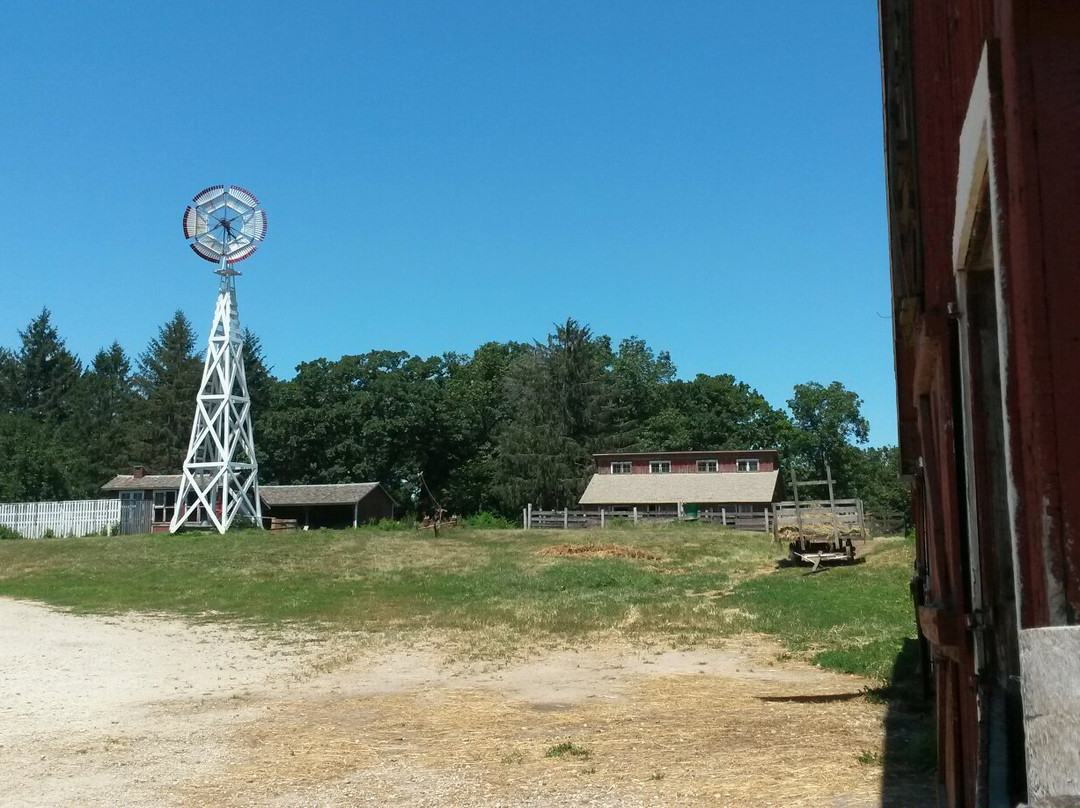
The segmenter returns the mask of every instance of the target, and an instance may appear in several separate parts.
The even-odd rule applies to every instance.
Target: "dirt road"
[[[629,646],[614,637],[580,648],[549,649],[501,662],[462,661],[452,637],[407,638],[273,635],[216,624],[195,625],[157,616],[100,617],[69,614],[32,603],[0,599],[0,804],[16,806],[232,806],[836,806],[881,806],[883,709],[858,695],[867,682],[788,661],[764,638],[744,637],[719,650]],[[907,796],[918,802],[924,784],[912,781]]]

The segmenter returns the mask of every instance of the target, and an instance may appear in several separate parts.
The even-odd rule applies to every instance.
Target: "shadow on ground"
[[[883,698],[888,705],[885,721],[885,738],[881,764],[883,768],[881,803],[882,808],[910,808],[914,806],[934,806],[936,802],[934,783],[936,766],[936,742],[932,700],[924,690],[924,680],[917,639],[907,639],[896,657],[889,686],[869,693],[871,698]]]

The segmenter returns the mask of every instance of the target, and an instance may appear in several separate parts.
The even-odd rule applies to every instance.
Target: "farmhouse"
[[[397,504],[378,482],[312,485],[266,485],[259,488],[264,515],[277,518],[294,519],[303,527],[346,527],[392,517]],[[149,474],[142,467],[136,467],[132,474],[118,475],[101,487],[107,497],[127,502],[153,502],[152,530],[158,532],[167,530],[174,513],[181,480],[180,474],[161,475]],[[194,526],[206,521],[201,508],[192,508],[188,523]]]
[[[764,512],[780,495],[778,453],[774,450],[704,451],[625,453],[604,453],[593,455],[597,469],[580,500],[580,506],[616,511],[636,509],[643,513],[679,510],[694,516],[699,509],[747,514]]]

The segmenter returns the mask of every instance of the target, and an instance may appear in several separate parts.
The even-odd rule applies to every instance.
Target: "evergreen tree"
[[[255,424],[270,405],[271,392],[277,380],[271,373],[271,368],[266,365],[264,351],[260,337],[248,328],[244,328],[242,333],[243,353],[246,381],[251,403],[251,417]]]
[[[0,457],[4,458],[0,466],[0,502],[49,501],[69,499],[76,495],[77,481],[82,472],[81,459],[75,451],[59,439],[57,429],[51,424],[35,420],[25,413],[12,414],[0,414]]]
[[[70,417],[72,410],[70,395],[80,376],[81,368],[79,361],[67,348],[52,323],[50,313],[47,308],[27,326],[27,330],[19,332],[22,344],[11,365],[10,356],[5,362],[8,379],[5,385],[9,403],[9,411],[24,413],[35,420],[55,424],[63,423]]]
[[[504,513],[514,513],[528,501],[545,508],[575,505],[593,470],[592,453],[608,445],[616,431],[613,391],[609,376],[613,358],[609,337],[595,337],[588,327],[569,319],[542,343],[514,362],[506,379],[508,418],[499,435],[496,450],[498,476],[495,487]]]
[[[18,363],[13,353],[6,348],[0,346],[0,414],[16,412],[19,408],[18,401]]]
[[[171,320],[161,327],[157,336],[140,357],[134,384],[142,399],[136,405],[134,458],[158,472],[177,472],[181,469],[190,437],[202,371],[202,362],[196,351],[196,337],[189,320],[181,311],[177,311]]]
[[[115,342],[109,348],[98,351],[89,369],[82,375],[74,394],[77,409],[71,420],[68,431],[84,455],[86,476],[79,487],[86,495],[95,496],[101,485],[114,475],[125,470],[131,464],[133,411],[137,398],[131,373],[130,363],[120,344]]]

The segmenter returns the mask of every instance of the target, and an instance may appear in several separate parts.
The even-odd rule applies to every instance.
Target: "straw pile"
[[[574,558],[623,558],[656,561],[663,560],[663,556],[638,548],[609,543],[610,544],[594,544],[582,545],[564,544],[545,547],[537,551],[539,555],[548,556]]]

